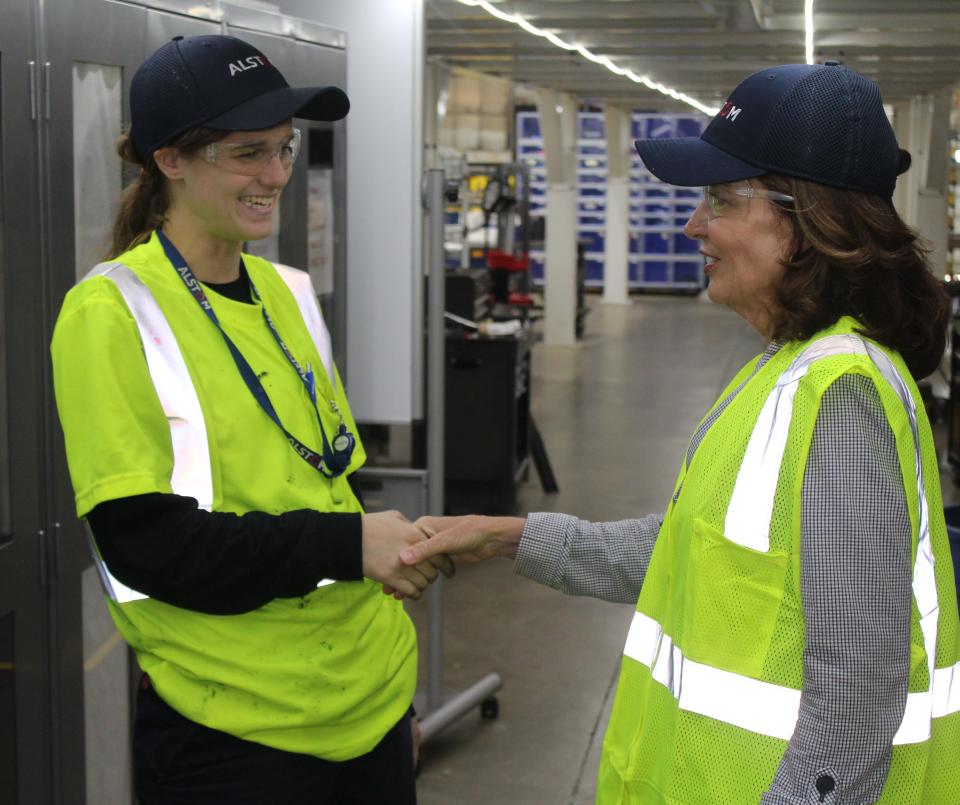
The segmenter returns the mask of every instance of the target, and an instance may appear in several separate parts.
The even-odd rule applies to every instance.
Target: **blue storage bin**
[[[591,115],[581,114],[578,121],[579,125],[579,135],[581,138],[604,139],[604,119],[602,115]]]
[[[521,136],[525,138],[534,138],[540,136],[540,123],[538,114],[531,114],[527,115],[522,115],[520,119],[521,129]]]
[[[650,117],[647,121],[647,138],[656,139],[668,139],[676,136],[676,126],[674,118],[668,118]]]
[[[681,261],[674,262],[674,281],[681,283],[687,283],[695,286],[700,284],[700,264]]]
[[[955,582],[958,586],[958,609],[960,609],[960,505],[945,507],[944,511],[953,564]]]
[[[676,126],[676,137],[699,137],[702,131],[704,125],[703,121],[693,118],[678,118]]]
[[[668,263],[661,261],[652,261],[643,263],[643,280],[647,283],[666,283],[668,279]]]
[[[604,263],[602,259],[585,259],[585,280],[603,281]]]
[[[588,231],[578,233],[579,240],[585,244],[585,250],[589,252],[603,252],[605,247],[604,236],[602,233],[594,231]]]
[[[665,234],[657,232],[646,232],[643,237],[643,254],[661,254],[668,253],[669,249],[669,234]]]

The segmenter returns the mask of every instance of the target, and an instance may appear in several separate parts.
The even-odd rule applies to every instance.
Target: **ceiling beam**
[[[902,31],[939,31],[960,29],[960,14],[955,11],[948,13],[909,13],[879,12],[871,10],[866,21],[863,14],[849,13],[820,13],[815,11],[815,28],[819,31],[835,32],[846,31],[856,31],[868,27],[872,29]],[[776,14],[769,17],[769,29],[775,30],[805,31],[805,22],[803,14]]]

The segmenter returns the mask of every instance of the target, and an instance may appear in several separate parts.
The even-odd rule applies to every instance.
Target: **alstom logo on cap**
[[[719,118],[724,118],[731,122],[734,122],[741,112],[743,108],[734,106],[728,99],[716,116]]]
[[[251,56],[232,62],[228,65],[231,77],[239,73],[265,66],[272,66],[268,60],[263,56]]]

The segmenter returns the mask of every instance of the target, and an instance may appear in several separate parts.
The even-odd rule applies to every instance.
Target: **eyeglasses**
[[[731,202],[730,196],[736,196],[750,199],[756,197],[783,202],[795,202],[794,196],[749,185],[731,185],[716,185],[706,186],[702,188],[704,202],[707,213],[709,219],[731,214],[734,210],[734,206]]]
[[[208,145],[203,153],[203,158],[208,162],[230,172],[250,176],[257,176],[266,169],[274,157],[278,157],[281,165],[287,172],[291,169],[300,151],[301,141],[301,130],[294,128],[290,137],[279,145],[274,145],[260,141],[253,141],[245,143],[213,143]]]

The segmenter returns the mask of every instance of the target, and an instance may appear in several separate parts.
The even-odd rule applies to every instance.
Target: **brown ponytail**
[[[124,133],[116,142],[116,150],[123,161],[139,166],[139,174],[123,191],[119,210],[113,225],[112,242],[106,259],[111,259],[149,239],[151,233],[162,225],[170,202],[168,183],[152,156],[145,162],[138,154],[128,133]],[[205,128],[195,128],[173,139],[165,146],[178,148],[182,153],[189,155],[223,137],[226,132]]]

